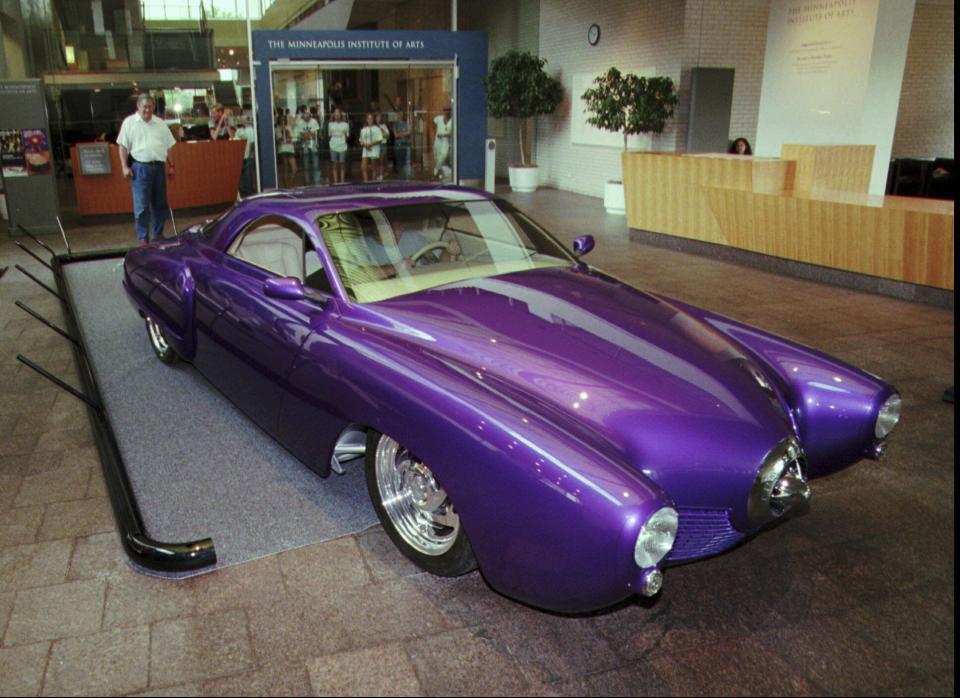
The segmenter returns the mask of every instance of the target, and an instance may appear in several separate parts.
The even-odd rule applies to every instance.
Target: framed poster
[[[20,129],[2,129],[0,133],[0,167],[2,167],[2,174],[4,178],[27,176],[26,162],[22,135]]]
[[[21,132],[27,171],[27,175],[48,175],[52,173],[51,158],[46,131],[42,129],[25,129]]]

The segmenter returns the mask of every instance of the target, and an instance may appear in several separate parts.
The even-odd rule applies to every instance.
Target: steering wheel
[[[412,265],[416,265],[420,258],[433,251],[439,249],[447,249],[448,242],[438,241],[428,243],[415,252],[410,258]]]

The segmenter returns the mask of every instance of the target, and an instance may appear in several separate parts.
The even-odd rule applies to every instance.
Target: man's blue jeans
[[[164,225],[169,214],[166,191],[165,162],[142,163],[134,161],[132,166],[133,178],[131,183],[136,231],[139,240],[147,242],[149,230],[152,239],[162,238]],[[151,224],[151,210],[152,212],[152,228]]]
[[[321,184],[321,179],[319,165],[319,156],[317,150],[304,148],[303,152],[304,170],[304,185],[315,184]]]
[[[411,153],[410,142],[408,138],[402,138],[396,140],[395,152],[395,163],[398,171],[404,178],[412,178]]]

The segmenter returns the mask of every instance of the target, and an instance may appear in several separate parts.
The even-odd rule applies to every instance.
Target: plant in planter
[[[538,185],[538,166],[528,162],[529,144],[524,137],[531,119],[540,115],[553,113],[562,100],[563,88],[559,80],[550,76],[542,69],[547,61],[528,52],[509,51],[493,60],[485,84],[489,112],[494,118],[513,117],[519,120],[518,126],[521,164],[511,164],[509,169],[511,186],[514,191],[535,191]]]
[[[593,80],[595,86],[585,91],[582,96],[592,116],[587,118],[588,123],[604,130],[622,133],[626,153],[629,136],[647,133],[662,133],[667,120],[673,115],[673,110],[678,100],[672,79],[668,77],[642,77],[632,74],[622,74],[614,66]],[[622,180],[607,182],[605,193],[605,206],[610,213],[625,214],[625,207]]]

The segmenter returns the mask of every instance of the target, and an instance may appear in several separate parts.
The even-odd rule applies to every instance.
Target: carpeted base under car
[[[361,460],[349,465],[347,475],[319,478],[250,421],[192,367],[181,361],[169,367],[157,360],[149,344],[144,323],[124,296],[120,259],[68,263],[63,268],[96,377],[148,533],[154,540],[176,542],[212,537],[221,567],[362,530],[377,522],[366,491]]]

